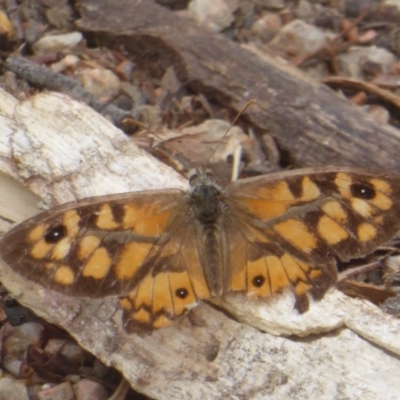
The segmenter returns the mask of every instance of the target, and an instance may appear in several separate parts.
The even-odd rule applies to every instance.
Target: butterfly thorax
[[[196,217],[200,223],[206,225],[210,224],[214,224],[218,219],[220,215],[220,198],[221,192],[217,187],[210,185],[201,185],[196,187],[195,187],[191,195],[191,199],[192,209],[194,212]]]
[[[216,184],[215,180],[211,174],[206,173],[203,169],[199,169],[193,177],[189,180],[192,187],[191,196],[191,207],[197,219],[201,224],[208,225],[212,225],[216,223],[221,215],[221,188]]]

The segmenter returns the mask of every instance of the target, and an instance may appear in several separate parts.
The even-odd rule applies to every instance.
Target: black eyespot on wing
[[[177,297],[181,299],[185,299],[188,295],[189,294],[187,289],[183,288],[180,288],[176,289],[175,293]]]
[[[57,243],[64,238],[67,234],[67,230],[65,226],[61,224],[54,227],[50,227],[46,232],[44,238],[47,243],[51,244],[55,244]]]
[[[261,275],[257,275],[259,276],[255,276],[252,280],[252,283],[254,287],[261,287],[265,282],[265,277]]]
[[[354,197],[367,200],[373,199],[376,195],[376,193],[375,189],[371,184],[367,182],[362,182],[364,183],[355,183],[351,185],[351,192]]]

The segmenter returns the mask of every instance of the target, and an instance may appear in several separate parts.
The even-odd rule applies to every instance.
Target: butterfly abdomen
[[[204,248],[205,252],[205,261],[204,270],[205,276],[210,292],[214,296],[219,296],[223,294],[223,270],[224,272],[222,257],[220,250],[221,249],[219,231],[217,226],[217,222],[213,223],[210,223],[203,225]]]

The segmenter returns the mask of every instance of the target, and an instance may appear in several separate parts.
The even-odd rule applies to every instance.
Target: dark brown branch
[[[28,59],[16,56],[9,56],[5,62],[5,67],[9,70],[15,73],[18,77],[22,78],[31,84],[38,87],[69,94],[73,98],[80,100],[84,102],[103,115],[111,117],[115,125],[119,126],[125,118],[134,118],[131,114],[126,111],[119,108],[112,104],[108,104],[99,101],[91,94],[84,89],[81,85],[71,78],[61,74],[52,72],[50,69],[30,61]]]

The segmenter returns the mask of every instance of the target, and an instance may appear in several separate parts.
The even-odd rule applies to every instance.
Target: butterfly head
[[[216,182],[216,180],[213,174],[210,170],[203,166],[190,171],[189,176],[189,182],[192,189],[192,192],[195,187],[202,185],[209,185],[218,186]]]

